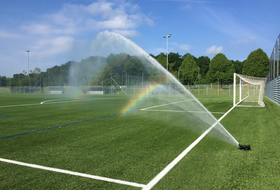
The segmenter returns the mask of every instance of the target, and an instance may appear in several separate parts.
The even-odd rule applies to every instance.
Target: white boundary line
[[[61,103],[70,102],[85,101],[91,101],[88,99],[77,99],[71,100],[63,99],[59,99],[61,100],[56,101],[58,100],[49,100],[43,101],[39,104],[52,104]]]
[[[12,105],[0,106],[0,108],[4,108],[15,107],[27,106],[40,105],[40,103],[35,103],[31,104],[24,104]]]
[[[186,154],[200,142],[215,126],[231,111],[235,106],[234,106],[229,110],[220,118],[209,128],[199,137],[190,145],[178,156],[167,166],[155,177],[141,190],[149,190],[155,186],[172,168],[183,158],[184,158]],[[231,137],[235,140],[231,135],[231,134],[228,133]],[[236,140],[237,145],[239,144]],[[226,131],[227,133],[227,130]]]
[[[139,110],[143,110],[141,111],[153,108],[160,107],[168,105],[180,103],[181,102],[192,101],[194,100],[182,100],[184,101],[179,101],[166,104],[165,104],[154,106],[149,107],[141,109]]]
[[[145,187],[145,185],[132,182],[125,181],[116,179],[109,178],[98,176],[83,173],[75,172],[67,170],[60,169],[48,167],[39,165],[26,163],[17,161],[0,158],[0,161],[13,164],[30,167],[33,168],[45,170],[50,171],[67,174],[77,176],[94,179],[109,182],[116,183],[124,185],[132,186],[137,187]]]
[[[109,99],[121,99],[119,98],[99,98],[97,99],[76,99],[72,100],[66,99],[59,99],[49,100],[43,101],[39,104],[45,104],[43,103],[47,104],[62,103],[69,102],[84,101],[90,101],[101,100],[106,99],[104,100]],[[49,103],[50,102],[52,103]]]
[[[122,99],[120,98],[100,98],[98,99],[93,99],[77,100],[73,100],[63,101],[49,100],[43,101],[39,103],[27,104],[10,105],[6,105],[0,106],[0,108],[18,107],[25,106],[29,106],[40,105],[44,103],[47,104],[63,103],[68,102],[83,101],[93,101],[103,99]],[[50,102],[50,101],[54,101],[55,102]]]
[[[144,110],[140,109],[143,111],[153,111],[157,112],[155,111],[164,112],[182,112],[187,113],[185,112],[196,113],[207,113],[208,115],[208,112],[204,111],[191,111],[177,110]],[[210,113],[219,114],[225,114],[225,112],[212,112]]]

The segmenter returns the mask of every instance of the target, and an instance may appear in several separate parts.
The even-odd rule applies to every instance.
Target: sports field
[[[176,106],[166,105],[152,111],[142,109],[167,104],[160,98],[155,106],[155,96],[148,97],[143,106],[126,113],[122,112],[124,106],[136,97],[125,95],[87,95],[77,98],[70,98],[63,95],[31,94],[0,94],[0,189],[141,189],[153,179],[170,163],[201,135],[201,131],[186,127],[185,119],[187,113],[176,110]],[[236,107],[220,122],[236,139],[241,144],[251,144],[252,151],[242,151],[233,145],[212,137],[210,133],[203,138],[190,152],[155,185],[152,189],[276,189],[280,187],[280,155],[279,151],[280,139],[280,119],[279,121],[280,107],[271,101],[265,98],[266,108],[256,108]],[[232,107],[232,96],[198,96],[199,100],[217,119]]]

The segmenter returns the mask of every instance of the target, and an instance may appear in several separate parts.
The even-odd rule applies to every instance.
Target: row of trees
[[[214,58],[210,60],[210,58],[206,56],[202,56],[198,58],[195,57],[190,54],[186,54],[180,58],[180,54],[171,53],[168,55],[169,63],[169,70],[174,76],[178,76],[181,83],[186,84],[192,84],[199,79],[200,84],[203,84],[215,82],[218,80],[222,83],[232,83],[233,77],[233,72],[237,73],[251,76],[260,77],[266,77],[269,71],[269,59],[266,53],[262,49],[258,49],[251,52],[247,58],[247,59],[242,62],[237,60],[228,60],[226,56],[221,53],[217,54]],[[155,57],[163,66],[166,66],[166,57],[163,53]],[[165,61],[163,60],[165,56]]]
[[[156,80],[161,77],[157,69],[145,65],[146,58],[128,55],[124,53],[119,54],[111,54],[107,57],[95,56],[91,56],[78,62],[70,61],[60,66],[55,66],[46,70],[46,72],[42,72],[39,68],[35,68],[28,76],[26,72],[18,74],[14,74],[12,78],[8,78],[4,76],[0,77],[0,86],[53,86],[76,85],[110,85],[112,76],[116,81],[121,81],[121,77],[124,75],[143,77],[144,76],[146,80]],[[188,53],[184,55],[180,55],[179,53],[168,53],[168,59],[169,65],[168,70],[183,84],[193,85],[199,81],[200,84],[213,83],[219,81],[221,83],[232,83],[234,72],[246,75],[261,77],[265,77],[269,71],[269,59],[266,53],[262,49],[258,49],[251,52],[245,61],[238,61],[228,60],[224,54],[220,53],[210,60],[210,58],[206,56],[196,57]],[[166,54],[161,53],[158,56],[150,55],[160,63],[166,69]]]

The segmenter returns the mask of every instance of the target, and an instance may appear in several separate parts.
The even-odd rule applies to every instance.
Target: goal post
[[[265,88],[266,78],[249,76],[234,73],[233,88],[233,106],[254,107],[265,107],[265,105],[263,101],[264,89]]]

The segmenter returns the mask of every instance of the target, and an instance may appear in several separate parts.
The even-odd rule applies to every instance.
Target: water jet
[[[111,89],[110,94],[119,94],[119,89],[124,90],[129,95],[133,96],[130,100],[128,104],[123,107],[119,112],[123,113],[135,110],[148,111],[155,111],[150,113],[145,116],[154,119],[158,118],[152,113],[160,112],[164,117],[173,114],[175,118],[179,113],[183,116],[179,119],[183,125],[179,128],[195,131],[200,134],[211,127],[214,129],[209,135],[234,145],[238,147],[239,143],[236,140],[223,126],[194,96],[188,89],[182,84],[154,58],[147,53],[132,41],[117,33],[105,31],[98,34],[93,41],[90,50],[92,58],[89,64],[73,64],[70,69],[70,80],[69,84],[72,86],[82,85],[87,86],[103,86],[107,85]],[[170,125],[174,125],[175,122],[170,121]],[[159,119],[159,123],[164,121]],[[126,88],[119,88],[123,86]]]

